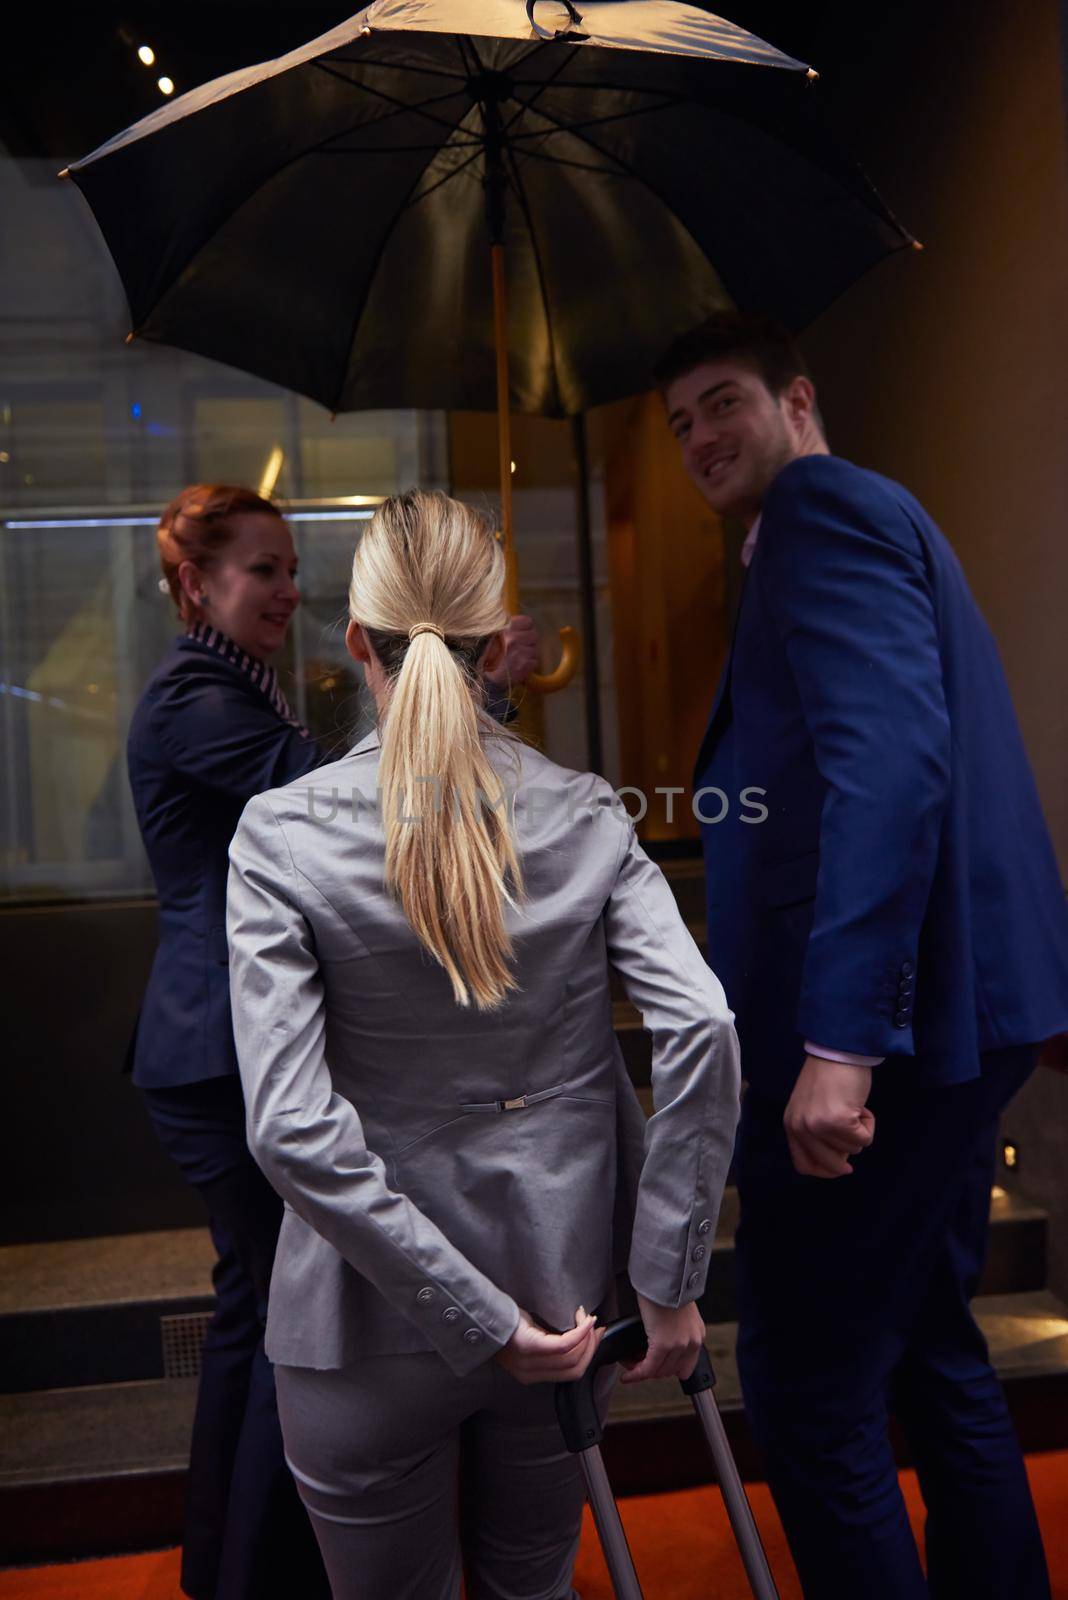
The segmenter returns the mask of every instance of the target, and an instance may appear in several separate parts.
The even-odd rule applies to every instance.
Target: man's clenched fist
[[[873,1143],[876,1118],[865,1106],[872,1087],[872,1069],[806,1055],[805,1062],[783,1118],[793,1163],[799,1174],[832,1179],[853,1171],[850,1159]]]

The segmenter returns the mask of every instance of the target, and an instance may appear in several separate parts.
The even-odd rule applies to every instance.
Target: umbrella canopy
[[[93,209],[124,282],[136,335],[208,355],[306,394],[335,411],[396,406],[492,410],[498,398],[489,244],[504,245],[509,302],[507,351],[511,405],[520,411],[562,416],[645,389],[653,361],[677,333],[723,305],[759,308],[800,328],[879,258],[911,243],[858,168],[838,150],[816,111],[806,68],[732,23],[668,0],[582,0],[576,5],[505,0],[377,0],[349,21],[282,59],[228,75],[170,103],[68,169]]]

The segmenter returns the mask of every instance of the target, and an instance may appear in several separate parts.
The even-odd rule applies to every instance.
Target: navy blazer
[[[701,798],[702,829],[707,875],[708,956],[737,1015],[744,1073],[756,1088],[786,1098],[804,1059],[804,1041],[870,1056],[918,1057],[925,1082],[945,1085],[978,1076],[980,1051],[1041,1041],[1068,1026],[1068,908],[995,644],[949,544],[915,499],[900,485],[835,457],[811,456],[789,463],[769,489],[730,652],[695,769],[694,786],[723,792]]]
[[[238,1072],[231,1021],[225,911],[229,845],[247,801],[254,795],[296,779],[328,759],[306,731],[289,718],[280,694],[270,695],[273,673],[232,646],[226,655],[193,636],[178,637],[145,688],[133,715],[127,744],[128,770],[136,812],[159,897],[159,941],[131,1050],[134,1081],[144,1087],[170,1087]]]

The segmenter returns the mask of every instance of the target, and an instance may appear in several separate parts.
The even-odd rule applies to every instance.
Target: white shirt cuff
[[[881,1064],[886,1058],[861,1055],[828,1048],[806,1041],[805,1048],[807,1054],[839,1063],[860,1067],[872,1068]]]

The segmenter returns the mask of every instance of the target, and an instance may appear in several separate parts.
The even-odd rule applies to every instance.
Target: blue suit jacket
[[[737,1015],[744,1073],[757,1089],[788,1097],[809,1040],[825,1047],[890,1058],[916,1056],[929,1083],[961,1082],[980,1073],[980,1051],[1043,1040],[1068,1025],[1068,910],[996,647],[947,541],[914,498],[899,485],[834,457],[812,456],[788,464],[768,492],[733,643],[695,769],[694,788],[717,787],[730,807],[722,822],[701,825],[707,878],[709,958]],[[708,795],[700,803],[707,817],[719,816],[725,801]]]
[[[179,637],[148,683],[135,710],[127,740],[128,767],[135,808],[159,897],[159,941],[132,1048],[133,1080],[146,1088],[175,1086],[238,1071],[231,1022],[225,914],[229,845],[246,802],[256,793],[291,782],[328,759],[305,731],[286,721],[242,668],[192,637]]]

